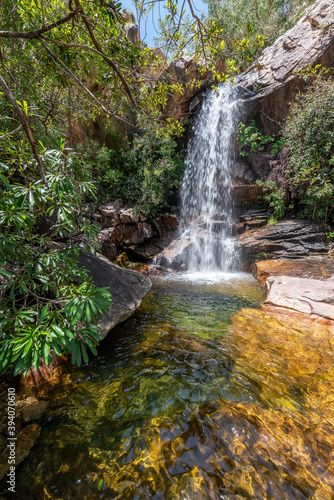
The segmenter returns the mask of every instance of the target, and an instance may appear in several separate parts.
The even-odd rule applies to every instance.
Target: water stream
[[[237,259],[232,234],[233,220],[232,167],[235,157],[234,147],[236,126],[238,122],[238,102],[236,89],[228,85],[221,85],[218,90],[218,94],[211,92],[205,99],[193,130],[193,136],[189,142],[185,162],[185,172],[180,194],[181,202],[181,212],[180,225],[183,238],[190,238],[192,245],[192,250],[186,263],[188,269],[192,272],[196,271],[207,272],[220,270],[225,272],[237,269]]]
[[[236,268],[235,250],[231,236],[232,217],[231,174],[233,152],[231,147],[237,107],[233,89],[226,86],[220,89],[219,96],[209,95],[199,117],[187,157],[185,178],[182,189],[182,224],[185,236],[192,240],[194,250],[188,260],[189,273],[155,279],[153,288],[133,317],[112,331],[99,347],[99,355],[86,366],[70,369],[61,382],[42,396],[49,400],[49,408],[39,422],[42,428],[40,439],[17,470],[16,494],[10,497],[22,500],[183,500],[268,499],[332,500],[334,496],[334,334],[328,326],[306,321],[275,317],[258,309],[264,294],[251,275],[230,273]]]
[[[74,369],[46,396],[51,406],[40,422],[42,429],[40,439],[17,471],[17,498],[21,500],[111,500],[144,500],[299,499],[330,500],[334,499],[334,384],[333,341],[324,325],[316,327],[291,320],[278,320],[257,309],[262,299],[262,292],[250,275],[218,277],[215,281],[191,280],[185,276],[178,279],[156,279],[153,289],[133,317],[118,327],[100,346],[99,356],[83,367]],[[231,326],[231,316],[242,308],[247,308],[235,317]]]

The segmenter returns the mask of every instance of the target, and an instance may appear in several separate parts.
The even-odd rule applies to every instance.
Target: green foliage
[[[273,224],[276,220],[281,218],[285,215],[286,209],[286,196],[285,192],[282,187],[279,187],[275,181],[269,180],[265,181],[261,180],[257,180],[257,184],[262,187],[264,194],[264,198],[268,203],[270,207],[274,210],[272,218],[269,220],[268,224]]]
[[[284,141],[280,140],[276,140],[272,137],[265,135],[261,134],[258,129],[254,119],[248,127],[244,123],[240,123],[238,127],[237,136],[241,149],[240,156],[247,156],[251,153],[257,153],[264,150],[267,145],[270,144],[270,153],[277,154],[280,150],[284,143]]]
[[[292,107],[290,115],[284,128],[284,138],[289,149],[288,168],[287,174],[289,178],[289,182],[295,186],[301,203],[303,207],[302,216],[315,219],[327,221],[333,218],[334,194],[334,79],[321,79],[323,74],[318,77],[314,79],[306,93],[298,95]]]
[[[85,241],[87,250],[93,250],[92,242],[98,230],[91,222],[82,206],[88,195],[93,197],[95,189],[89,178],[89,174],[74,153],[54,150],[43,151],[41,157],[46,175],[46,183],[39,179],[28,181],[30,172],[35,170],[31,164],[24,165],[23,159],[19,163],[21,172],[17,173],[16,162],[11,166],[0,163],[0,301],[1,305],[0,324],[0,370],[2,374],[14,368],[14,375],[27,372],[32,365],[36,370],[42,357],[48,365],[51,361],[50,349],[54,350],[56,354],[66,353],[72,355],[72,362],[79,365],[88,361],[87,349],[96,354],[95,347],[100,339],[95,323],[97,319],[110,305],[110,293],[105,288],[96,288],[88,277],[87,272],[78,266],[77,258],[80,252],[80,239]]]
[[[183,171],[183,164],[182,153],[176,153],[176,142],[167,134],[148,123],[141,122],[141,132],[136,135],[129,146],[118,151],[100,148],[94,153],[87,156],[87,160],[91,165],[94,179],[96,179],[100,201],[105,202],[118,198],[140,210],[144,211],[149,215],[155,215],[166,210],[166,198],[178,188]]]
[[[300,17],[307,6],[312,3],[312,0],[262,0],[251,1],[246,0],[204,0],[208,5],[208,17],[210,21],[214,20],[216,24],[217,29],[221,30],[224,35],[225,44],[221,52],[221,56],[225,59],[233,57],[237,68],[242,71],[247,68],[252,60],[259,56],[263,49],[263,47],[271,44],[288,29],[293,26]]]

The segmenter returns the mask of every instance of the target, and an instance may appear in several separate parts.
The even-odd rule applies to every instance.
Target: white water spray
[[[181,189],[181,224],[182,237],[190,238],[192,243],[192,250],[186,263],[189,271],[206,273],[218,271],[225,272],[233,271],[237,266],[236,252],[232,235],[233,222],[232,175],[232,166],[234,162],[234,147],[236,125],[238,121],[238,110],[236,92],[230,85],[224,85],[219,88],[219,95],[213,92],[210,93],[203,104],[194,128],[194,134],[188,145],[185,161],[185,174]]]

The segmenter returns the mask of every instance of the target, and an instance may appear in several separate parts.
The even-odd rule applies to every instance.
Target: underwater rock
[[[38,424],[31,424],[26,427],[18,434],[15,447],[15,466],[19,465],[29,454],[31,449],[36,443],[40,434],[41,428]],[[0,482],[4,477],[10,470],[10,465],[8,461],[10,451],[9,446],[0,456]]]

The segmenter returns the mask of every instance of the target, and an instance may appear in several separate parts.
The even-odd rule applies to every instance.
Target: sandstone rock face
[[[328,66],[334,65],[334,36],[332,27],[334,19],[333,0],[318,0],[310,7],[296,25],[279,38],[273,45],[265,49],[260,57],[238,78],[238,84],[254,92],[256,97],[261,100],[261,117],[266,133],[274,133],[279,130],[280,124],[287,116],[290,102],[297,91],[303,88],[302,82],[295,73],[309,65],[322,64]]]
[[[266,281],[268,277],[285,276],[314,279],[319,280],[329,280],[334,274],[334,259],[325,257],[317,256],[319,257],[311,257],[303,259],[290,259],[270,260],[262,261],[255,263],[253,270],[253,274],[261,286],[265,286]]]
[[[238,243],[242,250],[244,256],[256,260],[261,260],[264,258],[279,258],[283,257],[294,258],[301,258],[309,256],[313,254],[319,255],[328,253],[328,245],[326,239],[326,229],[324,224],[302,220],[283,220],[274,225],[266,226],[256,229],[247,231],[239,236]]]
[[[268,296],[264,303],[265,306],[268,305],[312,316],[313,315],[322,317],[327,319],[334,320],[334,281],[324,281],[309,279],[298,278],[287,276],[280,276],[278,277],[269,277],[267,280]]]
[[[112,303],[108,311],[98,322],[99,332],[102,337],[105,337],[114,326],[130,317],[139,306],[143,297],[148,293],[151,287],[150,279],[135,271],[121,268],[113,264],[107,259],[101,255],[86,254],[79,257],[79,263],[89,270],[91,276],[97,287],[109,287],[112,297]]]
[[[183,89],[183,93],[175,92],[169,98],[163,112],[166,117],[172,117],[178,119],[183,124],[187,117],[187,115],[190,105],[192,99],[212,84],[212,79],[208,71],[203,72],[199,71],[200,67],[191,57],[185,57],[172,61],[160,77],[160,80],[182,85]],[[191,108],[193,113],[200,103],[200,102],[193,102]],[[200,83],[198,87],[190,84],[194,79]]]
[[[167,215],[154,218],[148,216],[143,212],[137,212],[134,208],[124,207],[120,200],[117,200],[101,206],[96,217],[96,221],[103,228],[99,234],[99,239],[102,244],[102,251],[104,256],[111,260],[115,260],[118,254],[125,251],[129,251],[140,257],[148,259],[155,255],[165,248],[172,240],[178,227],[179,222],[175,215]]]

